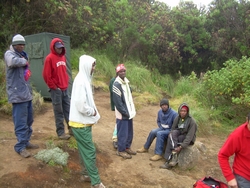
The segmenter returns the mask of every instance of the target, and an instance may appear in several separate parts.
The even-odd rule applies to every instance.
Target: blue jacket
[[[25,59],[20,53],[19,53],[15,51],[12,45],[11,45],[9,50],[6,51],[4,55],[4,59],[6,64],[6,88],[8,96],[8,99],[9,103],[17,103],[26,102],[32,100],[32,90],[30,84],[28,80],[26,81],[24,77],[27,66],[28,60],[26,59],[27,57],[26,53],[24,51],[23,54],[26,55]]]
[[[170,108],[167,108],[169,109],[165,112],[161,111],[163,110],[161,109],[158,111],[157,124],[159,128],[164,129],[171,129],[173,123],[175,118],[178,116],[178,113]]]

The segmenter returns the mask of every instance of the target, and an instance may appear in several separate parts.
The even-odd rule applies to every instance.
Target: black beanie
[[[164,104],[169,106],[169,102],[167,98],[166,100],[165,98],[160,101],[160,106],[164,105]]]

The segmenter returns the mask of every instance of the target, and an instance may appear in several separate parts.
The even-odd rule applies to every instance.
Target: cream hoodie
[[[69,125],[73,127],[79,127],[90,126],[96,123],[100,118],[100,116],[98,112],[94,102],[92,89],[91,85],[92,75],[91,76],[92,64],[97,60],[92,57],[87,55],[82,55],[79,59],[79,71],[77,75],[74,80],[72,90],[71,99],[70,110],[69,121],[70,119]],[[93,116],[95,112],[96,110],[96,116]]]

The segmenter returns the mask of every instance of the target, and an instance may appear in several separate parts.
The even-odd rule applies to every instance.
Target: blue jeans
[[[152,130],[151,130],[149,134],[146,142],[144,146],[145,149],[149,149],[149,147],[150,147],[152,143],[156,136],[157,138],[155,148],[155,154],[160,155],[164,154],[163,153],[164,146],[164,142],[167,141],[168,135],[170,131],[169,129],[164,129],[166,130],[158,128],[157,128]]]
[[[133,119],[127,120],[122,120],[116,119],[117,127],[118,146],[118,150],[119,152],[123,152],[127,149],[131,147],[132,142],[133,138]]]
[[[27,101],[29,102],[17,103],[13,103],[12,106],[12,113],[15,130],[15,134],[17,139],[17,143],[15,144],[14,148],[17,153],[19,153],[26,148],[26,147],[29,143],[33,130],[32,131],[33,116],[33,112],[32,101]]]
[[[63,91],[58,89],[51,89],[50,91],[54,114],[56,127],[56,131],[58,136],[60,136],[65,133],[64,122],[64,118],[66,122],[68,127],[69,130],[69,124],[68,126],[69,119],[70,101],[70,99],[68,95],[67,90]]]

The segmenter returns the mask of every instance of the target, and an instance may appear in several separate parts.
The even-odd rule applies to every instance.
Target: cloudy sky
[[[188,1],[193,1],[195,5],[196,3],[199,7],[200,5],[200,4],[208,6],[207,5],[211,2],[213,1],[211,0],[190,0]],[[157,0],[163,2],[164,2],[170,6],[173,7],[179,4],[179,0]]]

